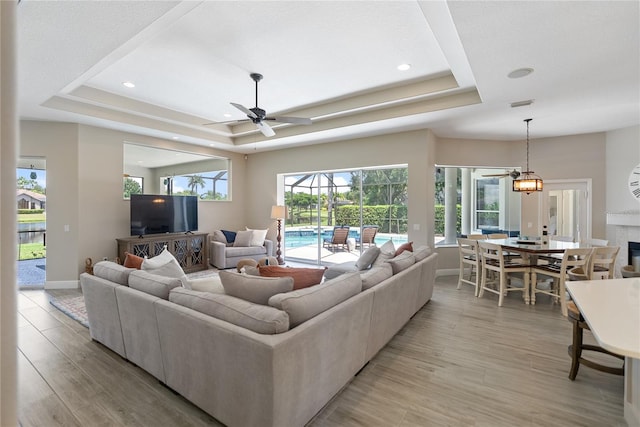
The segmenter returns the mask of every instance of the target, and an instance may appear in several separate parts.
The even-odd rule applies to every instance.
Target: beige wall
[[[202,231],[209,231],[231,224],[244,225],[244,161],[241,155],[213,149],[184,144],[83,125],[45,122],[23,121],[21,127],[20,156],[38,156],[47,158],[47,288],[77,286],[79,273],[84,272],[85,258],[91,258],[95,263],[104,257],[116,258],[116,238],[129,236],[129,202],[122,199],[123,147],[124,141],[231,158],[232,194],[241,194],[237,200],[220,202],[199,202],[199,226]]]
[[[433,241],[432,225],[434,220],[433,201],[434,175],[433,171],[435,138],[430,130],[409,132],[379,136],[252,154],[247,157],[247,203],[249,207],[246,218],[249,227],[271,227],[270,237],[274,236],[274,222],[270,218],[270,207],[277,203],[277,175],[311,171],[352,169],[362,167],[409,164],[409,191],[408,195],[409,215],[409,239],[418,244],[426,244]]]
[[[48,261],[47,282],[63,284],[75,283],[87,257],[97,260],[115,257],[115,238],[129,235],[129,202],[122,200],[122,169],[123,141],[231,158],[232,201],[199,203],[200,230],[211,232],[218,228],[241,229],[247,226],[254,228],[271,228],[270,238],[274,237],[274,221],[270,219],[270,207],[277,202],[277,174],[401,164],[409,164],[409,239],[421,245],[433,242],[433,165],[523,167],[525,152],[524,141],[506,142],[437,138],[428,130],[400,133],[251,154],[244,155],[82,125],[25,121],[21,123],[21,156],[45,156],[47,160],[48,224]],[[622,198],[606,199],[607,178],[625,183],[629,171],[618,172],[617,162],[623,158],[628,170],[639,161],[638,127],[612,132],[530,140],[530,166],[545,179],[591,178],[593,186],[593,236],[605,236],[606,205],[623,206]],[[537,230],[538,194],[523,196],[523,218],[533,217]],[[456,269],[458,264],[456,248],[442,248],[439,269]],[[610,170],[606,176],[605,165]]]

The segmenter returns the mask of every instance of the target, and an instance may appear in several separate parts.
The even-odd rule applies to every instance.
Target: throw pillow
[[[395,255],[395,250],[396,252],[395,246],[391,240],[386,241],[380,248],[380,253],[376,259],[373,263],[372,267],[377,266],[383,264],[387,260],[392,259]]]
[[[142,261],[143,263],[144,258],[125,252],[125,257],[124,264],[123,262],[124,267],[130,268],[141,269]]]
[[[252,231],[252,237],[249,246],[253,246],[260,247],[264,245],[264,241],[265,241],[268,230],[268,229],[261,230],[257,229],[251,229],[247,227],[246,228],[247,231]]]
[[[412,242],[407,242],[398,247],[394,254],[394,257],[399,255],[403,252],[406,251],[413,252]]]
[[[374,267],[365,272],[361,274],[362,286],[363,291],[372,287],[391,277],[393,275],[393,271],[392,267],[390,263],[383,263],[385,264],[375,267]]]
[[[297,268],[283,267],[275,265],[268,265],[266,266],[259,266],[260,275],[264,277],[292,277],[294,282],[293,290],[301,289],[321,283],[326,268]]]
[[[150,273],[171,278],[181,278],[185,275],[180,265],[173,255],[165,247],[161,253],[155,257],[149,258],[145,257],[141,265],[141,269]]]
[[[373,246],[362,253],[362,254],[355,264],[358,270],[363,270],[368,269],[371,265],[376,259],[380,253],[380,248]]]
[[[234,243],[236,236],[236,232],[232,231],[224,230],[219,230],[224,234],[227,243]]]
[[[220,271],[219,275],[226,294],[248,301],[258,304],[267,305],[269,298],[274,295],[279,293],[288,292],[293,289],[293,279],[289,277],[266,277],[256,276],[229,271]]]
[[[236,234],[235,239],[233,245],[235,247],[248,247],[250,246],[251,238],[252,240],[253,231],[238,231]]]
[[[415,263],[415,258],[412,252],[406,251],[395,257],[386,261],[386,262],[391,264],[394,275],[404,270],[409,267]]]
[[[432,251],[430,247],[428,246],[420,246],[414,250],[414,254],[416,261],[417,262],[422,260],[426,258],[431,255]]]
[[[226,245],[228,242],[224,233],[220,230],[215,230],[212,237],[212,240],[218,242],[222,243]]]

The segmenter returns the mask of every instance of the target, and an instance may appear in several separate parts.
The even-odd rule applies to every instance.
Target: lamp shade
[[[520,192],[524,192],[528,194],[532,192],[541,191],[543,190],[543,181],[538,177],[529,175],[519,179],[513,181],[513,191]]]
[[[276,206],[272,206],[271,213],[271,219],[282,219],[286,218],[287,214],[287,211],[286,206],[278,205],[274,205]]]

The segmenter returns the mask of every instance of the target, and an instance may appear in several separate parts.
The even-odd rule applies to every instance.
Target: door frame
[[[549,226],[549,219],[547,216],[549,209],[548,204],[549,190],[580,190],[585,191],[586,216],[585,220],[586,224],[579,230],[579,235],[574,237],[578,240],[583,240],[590,239],[592,234],[592,178],[572,178],[570,179],[550,179],[544,181],[543,191],[539,195],[538,223]]]

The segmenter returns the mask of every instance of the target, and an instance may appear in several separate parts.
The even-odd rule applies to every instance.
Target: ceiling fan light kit
[[[526,171],[522,172],[521,178],[517,179],[513,181],[513,192],[524,192],[527,194],[543,190],[543,179],[529,169],[529,122],[533,119],[524,119],[527,125],[526,146]]]

